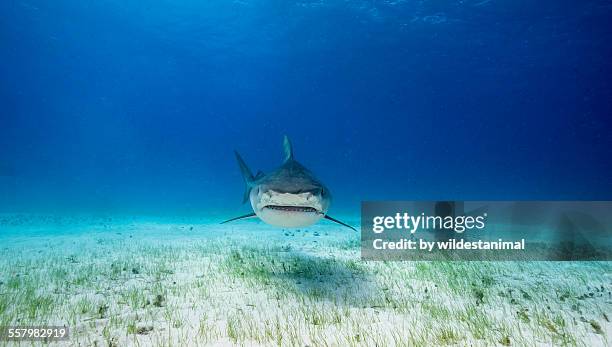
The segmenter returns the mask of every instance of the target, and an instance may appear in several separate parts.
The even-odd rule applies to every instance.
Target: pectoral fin
[[[254,217],[257,215],[254,213],[251,213],[237,217],[232,218],[228,220],[226,220],[220,223],[220,224],[224,224],[229,222],[241,219],[249,218]]]
[[[325,215],[325,217],[324,218],[334,222],[338,224],[342,225],[351,229],[354,231],[358,231],[355,228],[349,225],[331,217],[329,215]]]

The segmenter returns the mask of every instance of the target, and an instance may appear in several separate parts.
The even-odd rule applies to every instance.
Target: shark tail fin
[[[283,146],[285,154],[285,161],[292,160],[293,160],[294,156],[293,155],[293,151],[291,143],[288,137],[285,134],[283,142]]]
[[[235,155],[241,171],[245,184],[245,191],[243,197],[243,203],[247,202],[249,199],[250,192],[252,187],[252,182],[254,181],[254,177],[251,171],[246,164],[237,151],[235,151]]]

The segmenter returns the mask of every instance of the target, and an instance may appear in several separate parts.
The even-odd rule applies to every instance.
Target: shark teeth
[[[295,211],[308,212],[317,212],[322,210],[321,202],[319,197],[309,193],[291,194],[293,193],[278,193],[274,191],[268,191],[261,194],[258,201],[257,206],[258,209],[270,208],[275,209],[282,209],[286,210],[290,208]]]
[[[268,205],[263,208],[268,209],[269,209],[285,211],[294,212],[310,212],[315,213],[319,212],[314,208],[313,207],[297,206],[288,206],[272,205]]]

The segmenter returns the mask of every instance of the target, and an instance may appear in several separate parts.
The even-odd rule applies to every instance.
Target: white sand
[[[166,220],[95,217],[59,217],[3,215],[0,219],[0,325],[68,325],[71,329],[71,339],[58,345],[104,346],[268,345],[333,346],[368,345],[563,345],[608,345],[612,330],[612,263],[588,262],[559,263],[543,262],[459,263],[431,262],[363,262],[359,260],[359,233],[331,224],[322,223],[300,231],[277,229],[253,220],[224,225],[204,220]]]

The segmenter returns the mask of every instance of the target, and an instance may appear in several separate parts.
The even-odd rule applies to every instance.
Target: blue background
[[[226,1],[61,1],[0,1],[0,211],[230,214],[249,210],[240,204],[244,187],[231,150],[238,149],[252,169],[268,171],[282,162],[282,134],[290,135],[297,159],[310,168],[330,187],[335,200],[331,213],[358,213],[359,200],[396,199],[612,199],[612,130],[612,4],[608,1],[373,1]]]

